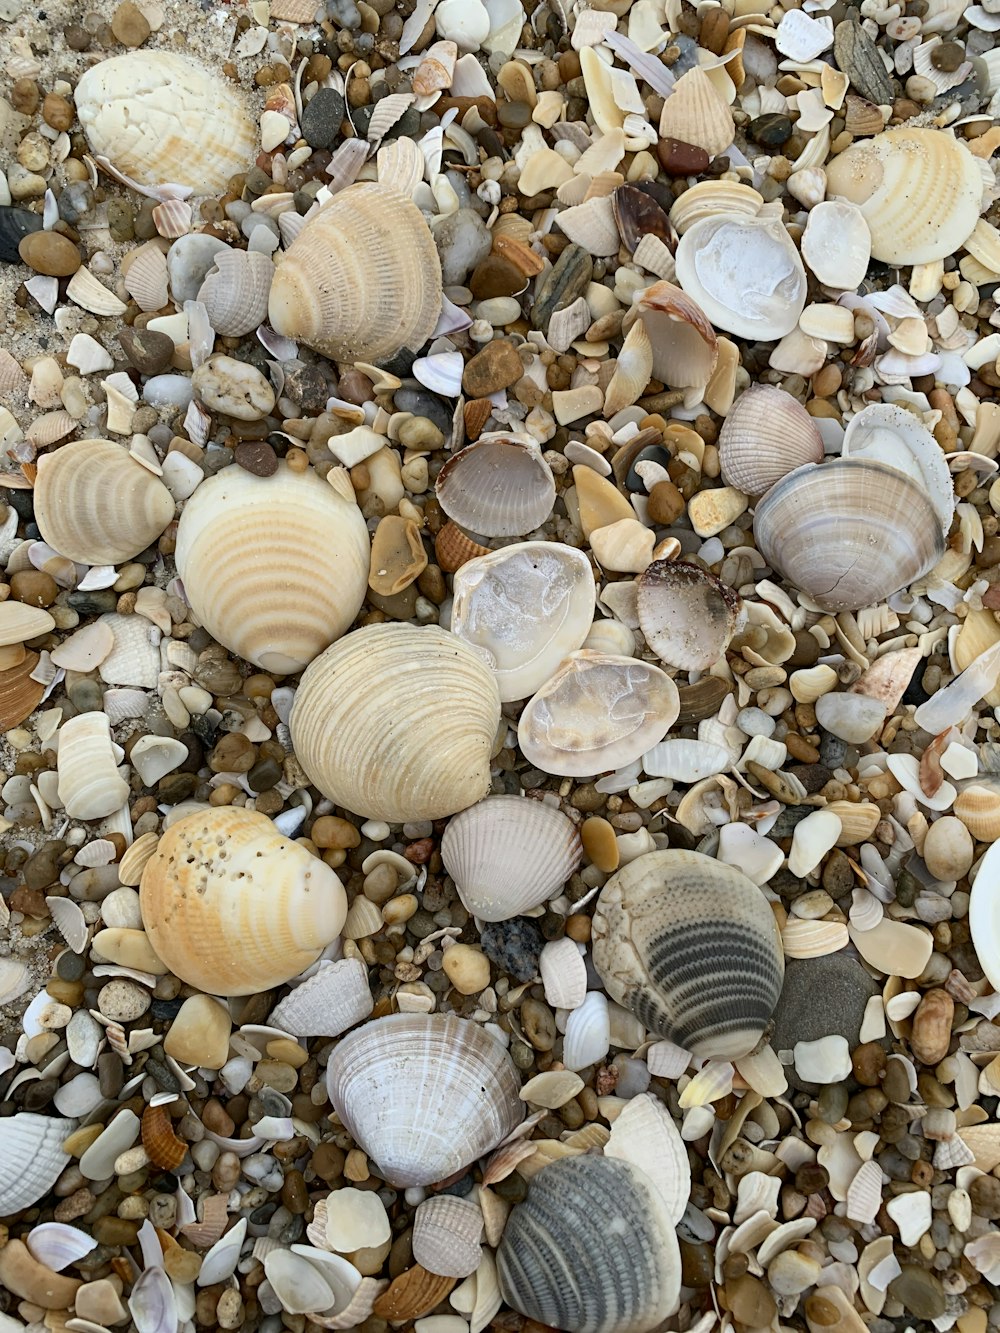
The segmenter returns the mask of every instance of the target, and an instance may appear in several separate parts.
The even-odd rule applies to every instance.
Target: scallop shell
[[[937,512],[924,491],[907,476],[883,464],[858,457],[798,468],[771,488],[757,507],[753,524],[757,547],[769,564],[825,611],[856,610],[883,601],[930,570],[944,554],[945,547]]]
[[[685,670],[705,670],[720,659],[734,634],[742,609],[742,602],[737,593],[701,567],[681,561],[659,560],[650,564],[638,579],[637,608],[640,626],[648,644],[664,663]]]
[[[259,251],[241,251],[227,248],[216,252],[214,262],[199,290],[197,299],[205,305],[211,326],[216,333],[225,337],[241,337],[255,330],[267,317],[269,292],[275,267],[270,256]]]
[[[370,1016],[374,1006],[365,963],[357,957],[321,964],[315,974],[293,989],[272,1011],[268,1022],[297,1036],[336,1036]]]
[[[761,495],[784,476],[807,463],[821,463],[824,457],[823,441],[814,420],[800,403],[788,393],[771,385],[753,384],[738,398],[723,422],[718,443],[721,473],[725,482],[751,496]]]
[[[664,101],[659,124],[660,138],[673,138],[704,149],[711,158],[725,152],[733,143],[735,128],[732,112],[704,70],[697,66],[690,69],[677,80],[671,96]]]
[[[436,495],[443,511],[465,530],[487,537],[509,537],[525,535],[540,527],[550,515],[555,499],[555,485],[552,473],[536,442],[529,437],[512,437],[499,433],[488,433],[452,456],[440,470],[435,485]]]
[[[59,746],[57,758],[58,795],[67,815],[72,819],[94,820],[107,817],[119,809],[129,798],[129,785],[119,774],[113,751],[109,720],[102,712],[85,712],[70,719],[59,729]]]
[[[923,488],[938,514],[943,534],[947,536],[953,519],[956,500],[946,456],[931,433],[914,413],[901,406],[887,403],[872,403],[861,410],[848,422],[843,441],[842,456],[872,459],[903,472]]]
[[[246,113],[232,83],[192,59],[172,52],[143,50],[99,61],[81,76],[74,91],[75,109],[93,154],[108,158],[115,168],[144,186],[178,183],[201,195],[223,193],[231,177],[253,165],[257,142],[256,127]]]
[[[298,672],[350,626],[364,601],[369,573],[370,543],[362,512],[310,469],[298,474],[282,461],[274,475],[264,478],[233,465],[203,482],[185,506],[178,525],[175,558],[187,599],[198,619],[218,642],[265,670],[283,674]]]
[[[456,883],[462,903],[470,913],[484,921],[502,921],[524,914],[557,894],[582,862],[582,846],[575,826],[556,807],[516,796],[491,796],[455,816],[447,826],[440,846],[445,867]]]
[[[130,255],[128,267],[122,266],[124,286],[143,312],[159,311],[168,303],[168,287],[166,258],[159,246],[151,242],[142,246]]]
[[[47,1193],[71,1160],[62,1149],[62,1144],[74,1127],[72,1120],[21,1112],[5,1119],[3,1133],[3,1152],[0,1156],[0,1216],[8,1217],[32,1205]]]
[[[312,782],[335,803],[356,814],[396,822],[443,818],[481,800],[489,788],[491,752],[500,717],[499,694],[492,673],[474,649],[439,628],[387,623],[356,630],[322,653],[304,672],[289,721],[296,756]]]
[[[977,162],[964,143],[945,130],[901,126],[852,144],[826,164],[828,195],[841,197],[858,206],[870,229],[872,257],[884,263],[914,265],[942,260],[960,249],[978,222],[982,199],[982,179]]]
[[[165,1106],[161,1105],[153,1106],[145,1107],[141,1122],[141,1141],[152,1163],[163,1170],[175,1171],[187,1155],[188,1145],[175,1134],[170,1116]]]
[[[761,889],[739,871],[698,853],[672,850],[646,853],[612,875],[599,896],[593,924],[593,962],[610,995],[645,1022],[647,1028],[700,1056],[731,1060],[750,1053],[764,1034],[780,994],[784,971],[780,940],[773,916]]]
[[[583,1003],[586,994],[587,970],[584,958],[575,942],[568,937],[564,936],[557,940],[546,942],[539,956],[539,970],[547,1003],[553,1008],[574,1009]]]
[[[639,318],[646,332],[652,349],[652,373],[664,383],[676,388],[702,387],[708,383],[718,361],[718,340],[706,312],[680,288],[669,282],[662,281],[653,284],[643,292],[630,313],[630,318]]]
[[[412,1248],[414,1260],[429,1272],[447,1277],[464,1278],[475,1272],[480,1263],[483,1228],[483,1213],[476,1203],[452,1195],[438,1195],[426,1199],[418,1205],[413,1221]]]
[[[520,1078],[505,1048],[482,1027],[452,1015],[395,1014],[371,1022],[340,1040],[327,1066],[327,1086],[331,1102],[347,1130],[377,1166],[379,1176],[394,1186],[426,1185],[450,1177],[490,1151],[521,1122],[524,1106],[518,1096]]]
[[[669,220],[677,232],[681,235],[697,222],[716,215],[740,216],[748,218],[755,218],[764,204],[763,196],[749,186],[726,180],[701,181],[683,192],[670,209]]]
[[[865,280],[871,255],[871,234],[862,212],[856,205],[840,200],[824,200],[810,210],[801,242],[801,253],[809,268],[822,283],[831,288],[853,291]]]
[[[143,870],[139,892],[144,926],[152,948],[176,976],[212,996],[255,994],[284,982],[312,964],[337,937],[346,917],[347,899],[335,871],[298,844],[283,836],[267,817],[238,807],[211,807],[186,816],[169,826]]]
[[[299,341],[336,360],[378,362],[391,357],[405,347],[417,350],[432,333],[441,311],[441,271],[437,249],[422,214],[412,201],[374,182],[346,187],[306,223],[275,269],[268,305],[270,325],[279,333]]]
[[[451,631],[486,654],[496,679],[502,703],[526,698],[546,682],[566,655],[581,647],[590,629],[595,611],[595,584],[590,564],[584,552],[557,542],[523,542],[469,560],[455,573]]]
[[[174,516],[174,498],[160,480],[133,460],[124,446],[106,440],[89,439],[72,442],[38,459],[38,472],[33,494],[35,519],[44,540],[64,557],[85,565],[115,565],[134,558],[160,536]]]
[[[666,1312],[676,1307],[681,1281],[679,1248],[667,1204],[646,1176],[630,1163],[607,1157],[586,1155],[553,1162],[530,1181],[526,1200],[513,1208],[496,1255],[501,1293],[511,1308],[542,1325],[585,1333],[645,1333],[661,1324]]]
[[[544,772],[568,776],[589,776],[632,763],[664,737],[679,713],[679,698],[673,681],[659,668],[638,660],[581,650],[569,656],[549,680],[524,707],[518,726],[518,743],[525,758]]]

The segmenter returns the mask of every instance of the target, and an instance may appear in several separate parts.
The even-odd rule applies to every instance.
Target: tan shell
[[[959,793],[954,803],[953,811],[977,841],[983,843],[994,843],[1000,836],[1000,794],[991,788],[976,784],[972,784]]]
[[[660,281],[647,288],[633,308],[634,314],[643,324],[652,350],[652,373],[671,388],[700,387],[707,384],[715,368],[718,357],[718,344],[716,334],[708,317],[698,304],[680,288],[669,282]]]
[[[423,216],[412,201],[374,182],[347,187],[308,221],[277,265],[267,306],[273,329],[336,360],[378,362],[394,356],[403,347],[418,349],[433,331],[441,310],[441,272],[437,249]]]
[[[469,806],[487,794],[490,774],[490,756],[500,716],[499,693],[492,673],[475,650],[439,628],[390,623],[368,626],[349,634],[318,657],[303,675],[289,722],[295,753],[311,781],[337,804],[357,814],[397,822],[443,818]]]
[[[87,565],[117,565],[137,555],[158,538],[174,516],[174,499],[161,481],[133,460],[124,446],[106,440],[90,439],[67,443],[54,452],[40,457],[34,495],[35,518],[44,540],[66,558]]]
[[[468,536],[458,525],[450,520],[442,526],[435,538],[435,553],[438,565],[445,572],[454,573],[469,561],[479,556],[489,554],[489,548],[481,545]]]
[[[19,664],[0,672],[0,729],[6,731],[17,726],[33,712],[45,692],[45,685],[32,679],[30,674],[37,668],[40,658],[36,652],[28,652]]]
[[[282,461],[274,475],[262,479],[234,465],[203,482],[186,505],[177,528],[176,563],[189,602],[199,620],[218,642],[265,670],[283,674],[297,672],[349,627],[363,604],[369,574],[369,538],[361,511],[311,470],[297,474]]]
[[[732,112],[703,69],[697,66],[690,69],[677,80],[671,95],[664,101],[660,119],[659,132],[661,138],[671,137],[702,148],[712,157],[724,152],[733,142],[735,128]]]
[[[48,633],[54,627],[56,622],[50,613],[42,608],[11,600],[0,602],[0,646],[4,647],[19,644]]]
[[[824,455],[823,441],[813,419],[797,400],[782,390],[766,384],[753,384],[737,399],[723,423],[719,438],[719,462],[724,482],[752,496],[761,495],[788,473],[805,464],[822,462]]]
[[[108,718],[104,713],[91,711],[80,714],[64,723],[59,732],[59,746],[57,760],[59,798],[70,818],[89,820],[105,818],[121,808],[129,796],[129,785],[119,774],[115,760]]]
[[[555,485],[552,473],[537,444],[529,437],[513,437],[490,432],[454,454],[440,470],[435,485],[437,497],[444,512],[465,530],[487,537],[523,536],[534,531],[550,516],[555,499]]]
[[[209,270],[198,292],[198,300],[205,304],[211,326],[218,335],[226,337],[240,337],[255,330],[267,317],[268,299],[274,268],[270,255],[257,251],[241,251],[226,248],[215,253],[213,267]]]
[[[253,994],[283,983],[312,964],[337,937],[345,918],[348,903],[339,879],[329,866],[280,832],[266,816],[236,807],[216,807],[194,812],[171,825],[143,870],[140,891],[143,924],[153,949],[176,976],[208,994],[223,996]]]
[[[726,180],[714,181],[701,181],[683,192],[670,209],[669,220],[677,232],[681,235],[697,222],[704,218],[722,214],[733,216],[756,217],[764,203],[763,196],[749,186]]]
[[[168,302],[168,283],[166,258],[158,244],[148,242],[130,255],[127,270],[124,261],[122,267],[123,281],[126,289],[143,312],[152,312],[162,309]]]

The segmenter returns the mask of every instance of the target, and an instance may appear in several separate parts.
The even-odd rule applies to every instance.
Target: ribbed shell
[[[88,439],[69,443],[37,459],[38,471],[33,495],[35,519],[44,540],[64,557],[85,565],[119,564],[131,559],[159,538],[174,516],[174,499],[161,481],[130,457],[126,447],[106,440]]]
[[[582,861],[582,845],[574,824],[558,809],[519,796],[492,796],[455,816],[449,823],[442,838],[441,852],[447,871],[455,881],[463,904],[473,915],[490,922],[506,920],[524,913],[557,894]]]
[[[176,561],[188,601],[199,620],[222,645],[264,669],[284,674],[298,672],[350,626],[363,602],[368,580],[370,543],[366,526],[358,506],[345,500],[313,471],[297,473],[281,462],[275,475],[264,479],[233,465],[203,482],[184,508],[177,529]]]
[[[474,649],[439,628],[389,623],[364,627],[349,634],[320,655],[303,674],[289,723],[295,752],[311,781],[338,805],[358,815],[395,822],[443,818],[475,803],[487,793],[490,779],[490,756],[500,717],[500,701],[493,675]]]
[[[557,1160],[536,1175],[529,1184],[527,1198],[512,1211],[496,1256],[501,1293],[509,1306],[539,1323],[574,1333],[645,1333],[661,1323],[676,1304],[681,1282],[679,1248],[665,1203],[641,1172],[624,1161],[591,1155]]]
[[[143,870],[140,891],[143,924],[153,949],[175,975],[208,994],[222,996],[252,994],[283,983],[312,964],[339,933],[346,915],[346,896],[335,871],[294,841],[283,836],[266,816],[233,806],[200,810],[171,825]]]
[[[481,1242],[483,1230],[483,1213],[477,1203],[450,1195],[437,1195],[428,1198],[418,1205],[414,1219],[412,1238],[414,1259],[429,1272],[450,1277],[463,1278],[476,1271],[481,1260]]]
[[[371,1015],[374,1005],[365,964],[357,957],[320,965],[319,970],[287,995],[270,1014],[269,1023],[298,1036],[336,1036]]]
[[[428,339],[440,315],[442,294],[440,261],[430,230],[414,202],[375,182],[348,186],[306,223],[276,268],[269,299],[269,319],[273,329],[338,361],[378,362],[392,357],[404,347],[416,350]]]
[[[531,440],[508,438],[491,432],[453,455],[440,470],[435,485],[437,497],[444,512],[461,527],[482,536],[493,537],[522,536],[535,530],[550,516],[555,499],[554,478],[537,445]]]
[[[217,334],[227,337],[240,337],[255,330],[267,317],[268,299],[274,266],[270,255],[257,251],[241,251],[226,248],[215,255],[214,266],[207,275],[198,292],[198,299],[205,304],[210,324]]]
[[[394,1186],[427,1185],[451,1176],[490,1151],[520,1123],[525,1108],[518,1095],[521,1080],[505,1048],[479,1025],[452,1015],[394,1014],[369,1023],[340,1040],[327,1066],[327,1087],[333,1107],[353,1138],[369,1154],[382,1178]]]
[[[113,751],[109,720],[104,713],[93,711],[79,714],[65,722],[60,729],[57,760],[58,782],[58,796],[70,818],[88,820],[105,818],[121,808],[129,796],[129,785],[119,774]]]
[[[229,178],[253,165],[257,143],[256,125],[249,119],[232,83],[193,59],[172,52],[143,50],[100,61],[79,78],[74,93],[77,114],[93,153],[107,157],[117,169],[143,185],[179,184],[189,186],[199,195],[224,191]]]
[[[598,898],[593,927],[593,962],[611,996],[633,1012],[651,1030],[700,1056],[732,1059],[747,1054],[758,1043],[769,1022],[780,993],[784,969],[781,944],[773,916],[761,889],[739,871],[698,853],[670,849],[640,856],[610,878]]]
[[[3,1121],[3,1150],[0,1154],[0,1216],[7,1217],[33,1204],[47,1193],[59,1175],[72,1162],[61,1146],[75,1125],[72,1120],[27,1113],[19,1113]]]
[[[724,482],[752,496],[762,494],[788,473],[805,464],[823,462],[824,453],[823,442],[814,420],[800,403],[789,394],[771,385],[752,384],[736,401],[723,423],[719,438],[719,462]]]

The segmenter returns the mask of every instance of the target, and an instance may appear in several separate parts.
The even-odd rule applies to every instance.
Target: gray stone
[[[831,1035],[844,1036],[852,1052],[860,1042],[860,1029],[868,999],[880,993],[880,988],[858,960],[843,952],[813,958],[786,960],[784,984],[773,1017],[774,1028],[769,1042],[776,1052],[793,1050],[797,1042],[814,1042]],[[817,1086],[798,1079],[793,1066],[786,1066],[785,1071],[791,1085],[802,1091],[816,1091]]]
[[[482,218],[470,208],[460,208],[442,219],[435,229],[434,236],[442,267],[442,279],[445,286],[463,285],[469,274],[491,251],[492,237]]]

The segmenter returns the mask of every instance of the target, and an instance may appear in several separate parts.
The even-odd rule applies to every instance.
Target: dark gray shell
[[[0,262],[15,264],[21,262],[18,250],[19,243],[27,235],[41,229],[43,221],[42,216],[25,209],[14,206],[1,206],[0,211]]]
[[[671,849],[640,856],[610,878],[601,893],[593,921],[593,962],[611,996],[634,1013],[651,1030],[702,1057],[738,1058],[756,1047],[768,1026],[780,993],[784,971],[780,939],[771,909],[759,887],[737,870],[700,853]]]
[[[549,1326],[574,1333],[647,1333],[674,1312],[680,1288],[680,1257],[675,1233],[662,1197],[638,1169],[621,1160],[587,1155],[562,1159],[542,1169],[530,1182],[527,1199],[512,1210],[496,1258],[501,1291],[506,1302],[519,1313]]]

